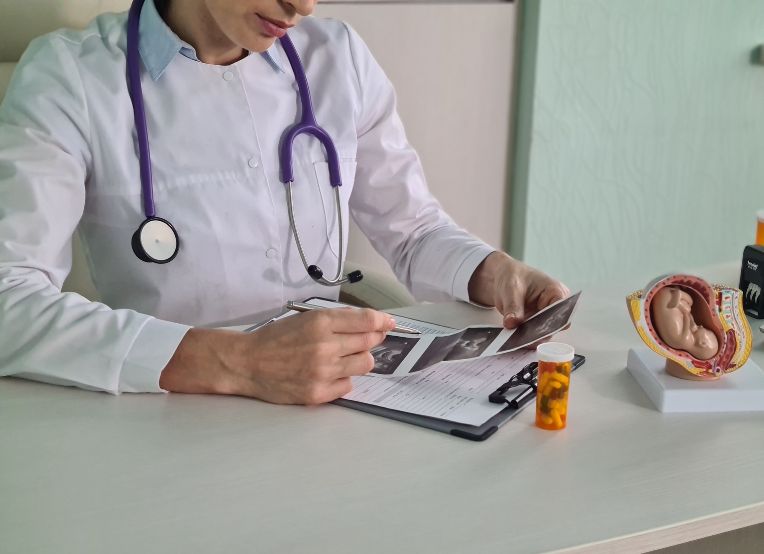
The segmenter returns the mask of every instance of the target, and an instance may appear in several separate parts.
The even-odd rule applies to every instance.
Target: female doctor
[[[429,300],[460,299],[498,308],[508,328],[569,292],[561,283],[479,241],[455,225],[427,190],[422,168],[397,116],[393,88],[361,39],[343,22],[309,18],[317,0],[136,0],[130,14],[102,14],[84,31],[61,30],[35,40],[22,58],[0,110],[0,374],[117,393],[165,391],[246,395],[277,403],[322,403],[348,393],[352,376],[366,373],[374,366],[370,351],[395,324],[389,316],[372,310],[338,310],[308,313],[282,320],[248,335],[209,327],[254,321],[274,313],[288,300],[314,296],[337,297],[349,214],[416,297]],[[60,290],[71,267],[71,245],[74,232],[79,232],[102,304]],[[312,134],[287,134],[299,122],[321,126]]]

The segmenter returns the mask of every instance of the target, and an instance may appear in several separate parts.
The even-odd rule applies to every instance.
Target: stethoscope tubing
[[[303,264],[311,277],[316,281],[327,286],[334,286],[356,281],[349,275],[342,279],[342,259],[344,248],[344,233],[339,188],[342,184],[338,152],[330,136],[316,121],[307,78],[300,58],[289,36],[285,34],[279,40],[289,61],[297,83],[301,109],[300,120],[284,132],[280,146],[281,179],[286,188],[287,204],[290,226]],[[327,279],[317,265],[308,265],[295,220],[292,189],[294,178],[292,162],[293,142],[301,134],[313,135],[325,148],[329,172],[330,184],[334,192],[336,210],[338,215],[339,235],[339,248],[336,274],[333,279]]]
[[[338,263],[337,271],[333,279],[328,279],[323,276],[323,272],[319,273],[310,269],[318,266],[313,265],[309,266],[303,249],[297,228],[293,209],[292,194],[292,182],[286,182],[287,206],[290,226],[293,231],[299,255],[309,274],[317,281],[328,286],[339,285],[349,281],[349,277],[340,279],[342,272],[342,264]],[[335,206],[338,214],[339,236],[339,251],[338,256],[341,258],[344,246],[342,213],[341,212],[341,202],[339,192],[339,188],[334,187]]]
[[[132,102],[139,153],[140,174],[144,212],[147,219],[155,217],[156,213],[153,192],[150,150],[146,119],[145,107],[140,76],[139,49],[139,32],[140,14],[145,0],[134,0],[129,11],[127,32],[128,36],[126,57],[128,90]]]
[[[294,182],[292,159],[294,139],[301,134],[310,134],[320,141],[325,148],[329,170],[330,183],[333,188],[342,185],[338,152],[330,136],[316,121],[308,81],[300,57],[288,35],[284,35],[279,40],[291,66],[298,88],[301,109],[300,120],[285,132],[280,147],[281,178],[283,183]]]

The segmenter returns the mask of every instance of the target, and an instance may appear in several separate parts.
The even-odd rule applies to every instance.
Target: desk
[[[276,406],[240,398],[173,395],[125,395],[118,397],[9,379],[0,380],[0,552],[100,553],[171,552],[325,552],[340,553],[439,552],[638,552],[670,545],[764,521],[764,414],[660,415],[624,369],[627,348],[638,343],[625,309],[626,289],[594,295],[585,291],[573,328],[563,338],[589,357],[571,388],[568,430],[548,433],[534,428],[530,409],[481,444],[330,405],[312,408]],[[463,304],[417,306],[399,312],[453,324],[492,320],[495,315]],[[762,343],[757,330],[754,357],[763,364]],[[543,519],[559,522],[547,529]]]

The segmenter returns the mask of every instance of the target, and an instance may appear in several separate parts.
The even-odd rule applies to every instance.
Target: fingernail
[[[396,322],[392,317],[388,319],[388,330],[392,330],[394,329],[396,325]]]
[[[519,319],[516,314],[512,313],[511,313],[504,316],[504,322],[505,326],[510,327],[510,326],[514,327],[515,326],[519,323]]]

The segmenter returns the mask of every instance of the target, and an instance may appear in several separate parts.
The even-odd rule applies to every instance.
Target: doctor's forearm
[[[228,394],[236,393],[241,386],[235,382],[235,377],[229,370],[235,357],[240,350],[241,333],[219,330],[193,328],[186,334],[160,376],[159,386],[169,392]]]
[[[496,286],[498,275],[504,271],[511,271],[513,262],[517,262],[504,252],[496,251],[486,257],[476,269],[473,274],[469,282],[468,289],[470,301],[486,306],[495,306]]]

